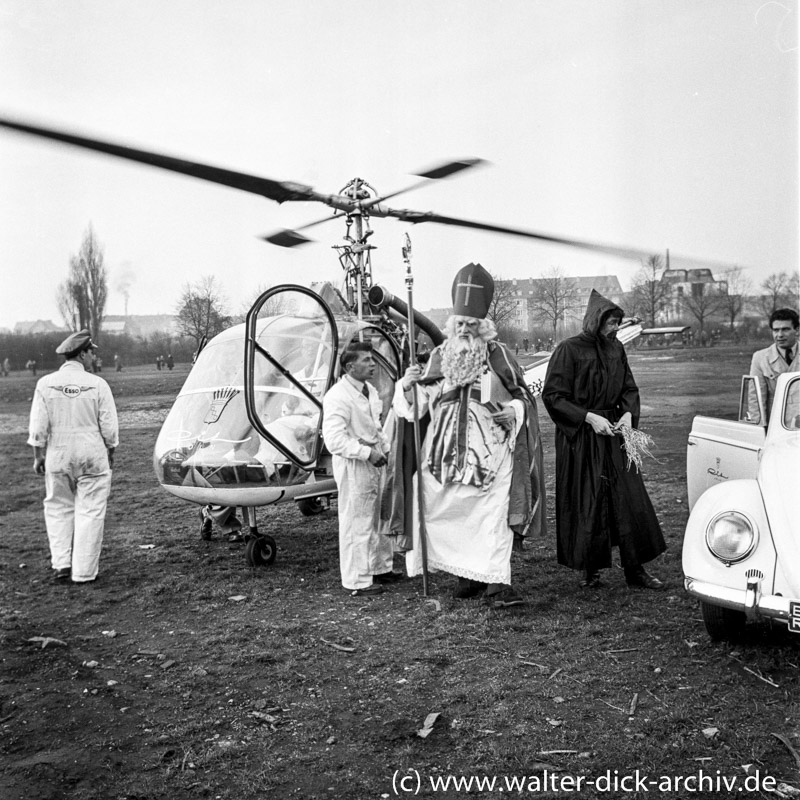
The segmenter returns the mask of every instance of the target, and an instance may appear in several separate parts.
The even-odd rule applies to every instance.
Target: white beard
[[[447,340],[443,345],[441,367],[443,376],[447,384],[451,385],[460,386],[471,384],[479,378],[483,371],[488,352],[487,344],[481,338],[455,336]]]

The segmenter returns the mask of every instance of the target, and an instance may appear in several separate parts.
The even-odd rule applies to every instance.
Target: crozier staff
[[[45,475],[44,513],[55,580],[82,583],[93,581],[98,573],[107,503],[110,490],[114,451],[118,445],[118,419],[113,397],[105,380],[87,370],[95,348],[87,329],[68,336],[55,351],[65,357],[65,362],[58,371],[42,377],[36,385],[31,411],[28,443],[34,448],[34,472]]]
[[[520,368],[505,346],[493,341],[497,334],[493,323],[486,318],[495,286],[491,275],[480,264],[470,264],[458,271],[452,287],[453,313],[445,325],[446,342],[433,351],[424,372],[417,366],[410,366],[395,389],[394,407],[397,414],[409,420],[413,415],[411,387],[417,383],[419,416],[431,415],[423,444],[421,463],[415,480],[421,480],[428,548],[427,561],[432,570],[444,571],[459,577],[453,596],[463,599],[485,593],[487,602],[496,609],[522,604],[523,598],[511,585],[511,558],[515,537],[542,530],[544,499],[538,419],[535,402],[526,389]],[[414,549],[406,556],[409,575],[420,574],[419,524],[414,525]]]
[[[627,583],[653,589],[661,589],[664,584],[641,566],[665,551],[666,547],[659,523],[639,471],[627,469],[622,437],[616,433],[623,426],[638,427],[640,408],[639,391],[629,367],[624,347],[615,337],[623,314],[622,309],[592,289],[583,324],[583,333],[560,342],[550,360],[542,393],[543,402],[556,426],[556,510],[558,563],[584,572],[583,586],[599,587],[601,569],[610,567],[612,546],[618,545]]]

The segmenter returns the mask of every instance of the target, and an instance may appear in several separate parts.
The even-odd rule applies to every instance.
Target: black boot
[[[521,605],[525,602],[523,598],[511,585],[497,584],[491,584],[487,587],[485,600],[487,604],[493,608],[503,608]]]
[[[659,590],[664,588],[664,584],[662,581],[648,573],[641,564],[634,567],[625,568],[625,573],[626,581],[629,586],[638,586],[653,590]]]
[[[457,585],[453,592],[453,597],[457,599],[465,599],[474,597],[482,593],[486,589],[487,584],[467,578],[459,577]]]
[[[585,570],[584,577],[580,585],[585,588],[599,588],[601,585],[600,574],[599,570],[592,568]]]

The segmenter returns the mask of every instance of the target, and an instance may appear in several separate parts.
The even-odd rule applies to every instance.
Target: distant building
[[[109,315],[104,318],[103,327],[104,334],[118,335],[123,334],[143,339],[156,333],[166,333],[170,335],[178,335],[174,315]]]
[[[501,282],[510,289],[509,302],[513,303],[513,313],[508,325],[522,332],[527,332],[542,325],[542,321],[537,319],[531,301],[538,283],[548,279],[538,278],[529,278],[525,279],[511,279]],[[574,307],[567,315],[567,321],[581,323],[592,289],[596,289],[601,294],[624,308],[625,294],[616,275],[602,275],[600,276],[578,277],[568,278],[576,285],[577,301]],[[452,313],[450,308],[436,308],[421,312],[441,328]]]
[[[716,281],[710,268],[698,268],[696,269],[666,269],[660,280],[670,285],[669,299],[666,306],[659,316],[659,321],[666,321],[680,316],[683,312],[683,302],[686,297],[697,297],[711,290],[727,293],[727,281]]]
[[[572,279],[577,285],[577,289],[580,300],[580,305],[578,317],[581,321],[585,313],[589,298],[593,289],[616,304],[624,307],[625,294],[616,275],[606,275],[602,276],[578,277]]]
[[[575,285],[577,300],[574,306],[567,314],[567,321],[582,321],[592,289],[594,289],[613,302],[624,307],[625,294],[615,274],[583,277],[567,277]],[[539,284],[548,279],[544,278],[530,278],[528,279],[512,279],[504,282],[510,285],[515,306],[513,318],[513,326],[523,331],[530,330],[542,324],[538,319],[531,301]]]
[[[109,315],[103,318],[102,335],[115,335],[126,334],[131,336],[144,338],[157,333],[166,333],[173,336],[178,336],[174,315],[160,315]],[[69,331],[68,327],[54,324],[51,320],[21,321],[15,324],[13,334],[34,334]]]
[[[13,332],[16,334],[35,334],[57,332],[63,332],[69,330],[64,326],[55,325],[51,320],[38,320],[34,321],[24,321],[16,323]]]
[[[102,328],[104,334],[119,335],[125,333],[126,321],[124,320],[114,320],[104,319]]]

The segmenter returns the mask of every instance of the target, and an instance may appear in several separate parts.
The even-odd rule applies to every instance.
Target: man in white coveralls
[[[114,400],[106,381],[87,370],[94,348],[88,329],[71,334],[55,351],[65,356],[65,362],[58,371],[42,377],[37,383],[31,410],[28,444],[34,448],[34,472],[45,475],[44,513],[53,567],[56,581],[91,582],[97,577],[102,544],[107,501],[110,490],[114,451],[118,445],[118,421]]]
[[[342,586],[354,596],[380,594],[383,590],[383,585],[401,579],[402,575],[392,571],[393,555],[393,538],[381,532],[381,501],[387,478],[386,468],[389,445],[382,428],[381,414],[382,406],[378,391],[369,381],[374,375],[375,367],[372,345],[367,342],[354,342],[346,348],[341,357],[342,377],[324,396],[322,433],[326,446],[333,456],[333,470],[338,492],[339,545]]]

